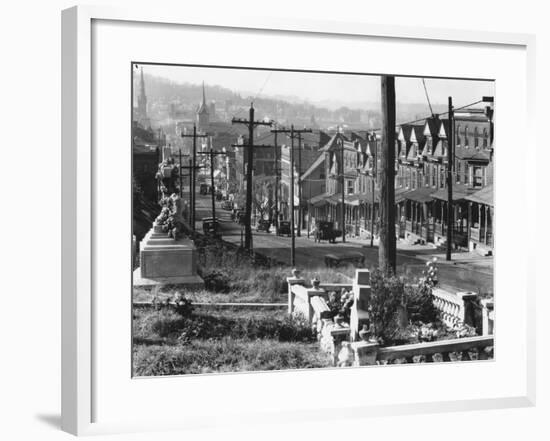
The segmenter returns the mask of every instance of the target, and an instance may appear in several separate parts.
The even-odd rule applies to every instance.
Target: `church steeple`
[[[150,127],[150,121],[147,114],[147,99],[145,89],[145,84],[144,80],[143,67],[141,67],[140,72],[140,81],[139,94],[137,100],[136,119],[142,126],[146,127]]]
[[[207,127],[209,123],[209,114],[208,107],[206,102],[205,85],[203,80],[202,89],[202,99],[201,103],[197,112],[197,120],[199,128],[203,128],[203,129]]]

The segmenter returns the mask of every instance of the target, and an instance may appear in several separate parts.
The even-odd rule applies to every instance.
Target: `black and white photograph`
[[[421,363],[464,362],[494,359],[493,260],[495,254],[493,186],[495,93],[492,79],[425,78],[361,73],[318,72],[206,66],[175,65],[135,62],[132,67],[132,259],[133,376],[152,376]]]

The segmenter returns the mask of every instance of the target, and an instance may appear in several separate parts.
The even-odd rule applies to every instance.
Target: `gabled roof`
[[[307,177],[313,173],[316,169],[322,165],[324,165],[325,159],[325,155],[324,153],[320,153],[319,155],[304,173],[302,174],[301,179],[302,180],[306,179]]]
[[[338,144],[338,140],[341,139],[345,142],[349,142],[349,140],[344,134],[340,133],[335,133],[331,138],[320,150],[321,151],[332,151],[341,147]]]
[[[437,137],[439,128],[439,118],[432,117],[428,118],[427,118],[424,124],[423,128],[423,132],[424,136]]]

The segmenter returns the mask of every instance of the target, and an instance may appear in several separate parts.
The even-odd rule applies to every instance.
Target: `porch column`
[[[488,226],[487,217],[487,206],[484,206],[484,243],[487,244],[487,224]]]
[[[468,202],[467,211],[467,239],[468,243],[467,245],[469,250],[470,245],[471,233],[471,226],[472,218],[471,220],[472,210],[472,202]]]

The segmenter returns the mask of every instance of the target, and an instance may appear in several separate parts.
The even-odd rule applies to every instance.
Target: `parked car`
[[[291,231],[290,222],[288,221],[280,221],[279,223],[278,234],[279,236],[284,235],[290,236],[291,235]]]
[[[357,251],[349,251],[344,254],[340,255],[332,254],[328,254],[324,256],[325,265],[330,268],[350,264],[352,264],[357,267],[364,267],[365,257],[361,252]]]
[[[203,218],[202,221],[202,225],[203,233],[208,236],[221,237],[221,229],[220,225],[218,221],[211,217],[207,218]]]
[[[342,236],[342,232],[340,230],[334,229],[334,223],[330,221],[317,221],[316,224],[314,234],[314,242],[320,242],[325,239],[331,243],[335,243],[336,238]]]
[[[269,233],[271,224],[270,220],[260,219],[257,224],[257,231],[264,231],[268,233]]]
[[[223,201],[221,207],[225,210],[232,210],[233,208],[233,203],[231,201],[225,200],[227,201]]]

